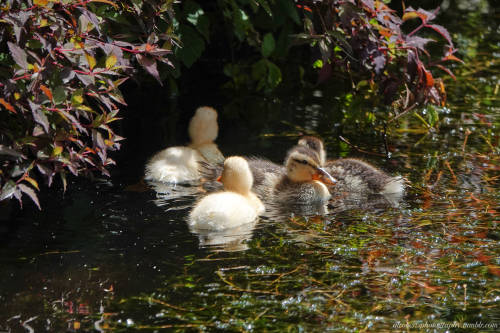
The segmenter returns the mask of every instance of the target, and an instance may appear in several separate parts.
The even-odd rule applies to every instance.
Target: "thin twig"
[[[417,106],[419,105],[419,103],[415,103],[413,104],[397,115],[393,118],[388,121],[389,124],[398,119],[404,115],[405,115],[411,111]]]
[[[341,136],[338,137],[347,144],[355,149],[360,152],[371,155],[380,156],[385,157],[387,155],[383,154],[374,152],[367,151],[362,149],[351,143],[345,138]]]

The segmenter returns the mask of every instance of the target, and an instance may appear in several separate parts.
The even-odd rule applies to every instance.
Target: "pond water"
[[[331,128],[334,107],[325,102],[325,92],[317,90],[303,93],[307,98],[282,99],[278,107],[283,108],[287,122],[274,121],[265,132],[274,134],[236,139],[227,133],[218,143],[224,154],[259,154],[280,163],[288,148],[295,144],[299,133],[316,133],[326,140],[329,157],[348,156],[360,157],[391,173],[404,176],[409,182],[405,197],[397,203],[384,197],[340,198],[330,203],[327,211],[302,214],[290,208],[271,207],[257,223],[229,233],[199,234],[190,232],[185,222],[188,212],[199,195],[198,187],[155,188],[139,182],[138,169],[147,156],[138,156],[136,161],[116,169],[113,178],[93,181],[74,181],[67,193],[52,188],[42,196],[43,211],[39,212],[27,202],[24,211],[6,212],[0,217],[2,241],[0,245],[0,332],[81,332],[198,330],[263,331],[410,331],[498,331],[500,327],[500,244],[499,212],[500,192],[499,121],[499,45],[497,40],[496,51],[475,58],[474,66],[467,67],[454,83],[448,82],[449,108],[439,109],[439,126],[428,130],[416,116],[406,116],[389,134],[390,159],[385,156],[383,139],[373,132],[361,137],[354,127],[341,133],[353,144],[342,142]],[[248,106],[257,108],[270,100],[256,98]],[[426,110],[419,113],[426,119]]]

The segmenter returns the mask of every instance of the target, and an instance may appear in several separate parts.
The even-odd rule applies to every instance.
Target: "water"
[[[358,128],[338,124],[338,101],[325,102],[325,92],[318,90],[303,93],[305,99],[282,99],[277,103],[255,97],[247,106],[259,113],[261,105],[284,110],[280,119],[270,119],[262,132],[270,134],[237,142],[231,134],[237,127],[226,131],[218,146],[227,154],[260,154],[279,163],[301,133],[317,133],[326,139],[329,157],[360,156],[387,171],[407,177],[410,184],[404,199],[396,204],[380,196],[336,200],[322,213],[310,212],[304,216],[290,208],[272,207],[257,223],[224,233],[200,234],[191,232],[184,220],[200,192],[197,187],[161,188],[162,195],[138,180],[144,155],[120,167],[111,180],[73,181],[66,194],[54,188],[42,195],[43,212],[28,203],[23,211],[3,206],[0,253],[0,330],[16,332],[159,331],[177,330],[296,331],[424,330],[429,331],[497,331],[500,324],[500,235],[498,210],[500,199],[498,140],[499,113],[498,90],[498,54],[479,56],[455,83],[448,81],[449,109],[439,109],[440,127],[427,130],[416,116],[407,116],[389,134],[390,159],[386,158],[383,137],[374,130],[361,137]],[[348,139],[351,145],[337,139],[339,134]]]

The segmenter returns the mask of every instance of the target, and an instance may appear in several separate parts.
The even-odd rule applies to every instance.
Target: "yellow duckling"
[[[326,161],[326,154],[322,140],[316,137],[311,136],[307,136],[299,139],[298,144],[307,147],[316,152],[321,160],[325,170],[337,179],[336,190],[343,191],[370,193],[390,194],[401,195],[404,191],[404,186],[405,180],[401,177],[394,177],[389,175],[372,165],[359,159],[349,158],[343,158]]]
[[[226,158],[220,180],[224,186],[224,191],[210,194],[199,201],[189,215],[188,225],[193,229],[208,230],[220,230],[237,227],[241,225],[253,222],[265,209],[263,204],[251,190],[253,183],[253,177],[248,164],[244,158],[236,156]]]
[[[220,163],[225,159],[214,142],[218,134],[217,113],[213,108],[205,106],[197,109],[195,114],[190,121],[188,131],[191,140],[191,144],[186,147],[180,146],[167,148],[155,154],[146,165],[145,170],[145,179],[148,180],[173,183],[195,181],[200,178],[199,167],[199,162],[203,161],[211,163]]]

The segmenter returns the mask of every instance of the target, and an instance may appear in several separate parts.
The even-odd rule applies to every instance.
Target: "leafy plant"
[[[312,1],[303,1],[300,7],[304,8],[306,33],[297,35],[298,39],[311,43],[319,48],[321,57],[313,63],[318,70],[318,81],[323,82],[333,78],[339,71],[349,75],[356,86],[363,82],[375,92],[380,92],[386,105],[398,101],[397,106],[408,111],[419,105],[430,103],[437,104],[444,104],[446,97],[443,81],[430,71],[431,67],[443,70],[453,77],[452,73],[444,64],[449,61],[461,61],[453,55],[456,51],[448,31],[442,26],[432,23],[436,16],[438,9],[431,12],[421,9],[405,8],[402,18],[381,1],[366,0],[356,1],[345,1],[331,0],[322,2]],[[428,44],[435,40],[419,35],[424,28],[428,28],[438,33],[446,42],[444,54],[435,59],[427,49]],[[407,33],[405,31],[406,22],[419,18],[420,24]]]
[[[90,174],[96,170],[108,176],[107,167],[115,162],[107,155],[109,151],[119,149],[122,137],[116,135],[110,125],[117,119],[120,105],[126,105],[118,86],[135,73],[136,62],[160,82],[157,61],[171,65],[168,57],[173,40],[171,33],[172,2],[89,0],[82,1],[60,0],[36,0],[30,1],[10,0],[2,5],[0,15],[0,88],[1,92],[0,133],[0,200],[16,197],[20,203],[22,195],[26,194],[40,207],[35,190],[40,190],[39,181],[43,178],[50,187],[55,175],[59,175],[65,189],[67,184],[66,175],[68,171],[73,175]],[[160,47],[162,41],[167,49]]]

